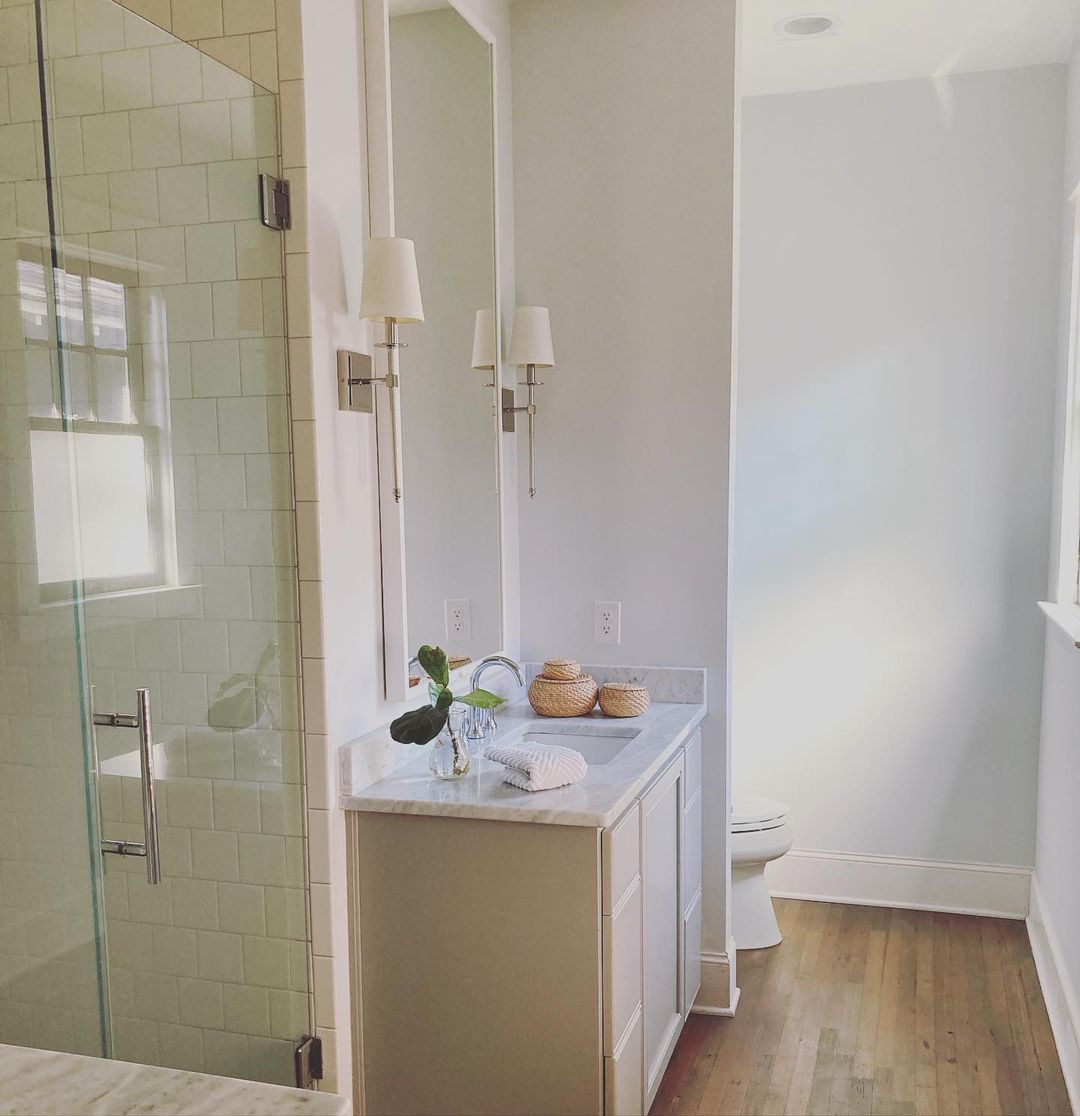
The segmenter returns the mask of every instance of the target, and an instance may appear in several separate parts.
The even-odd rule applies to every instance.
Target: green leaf
[[[504,703],[507,699],[496,695],[484,689],[475,689],[471,693],[454,699],[463,704],[484,709],[493,709]]]
[[[449,668],[446,654],[441,648],[423,645],[418,652],[417,657],[420,665],[434,682],[444,687],[449,684]]]
[[[437,736],[447,721],[450,701],[443,704],[440,696],[440,706],[426,706],[407,712],[393,721],[390,727],[391,736],[395,741],[420,745],[426,744]]]

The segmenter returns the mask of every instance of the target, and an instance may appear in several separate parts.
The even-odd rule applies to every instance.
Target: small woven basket
[[[646,712],[650,704],[650,695],[645,687],[636,683],[622,682],[604,683],[599,692],[599,703],[603,714],[612,717],[636,717]]]
[[[545,661],[542,675],[545,679],[561,681],[574,681],[582,677],[581,668],[576,661],[566,658],[556,658]]]
[[[581,675],[571,680],[552,679],[539,675],[534,678],[528,690],[529,702],[538,714],[548,717],[571,717],[588,715],[596,705],[599,687],[590,675]]]

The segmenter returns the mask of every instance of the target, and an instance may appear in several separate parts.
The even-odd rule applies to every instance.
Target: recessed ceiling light
[[[778,37],[786,39],[802,39],[819,36],[835,30],[836,22],[833,17],[821,14],[807,14],[788,18],[777,24],[774,30]]]

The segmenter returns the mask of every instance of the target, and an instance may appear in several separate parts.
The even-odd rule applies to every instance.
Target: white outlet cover
[[[621,602],[615,601],[594,601],[594,640],[595,644],[616,645],[621,642]]]
[[[445,633],[448,641],[457,641],[468,640],[472,638],[471,625],[471,602],[467,599],[444,599],[445,621]]]

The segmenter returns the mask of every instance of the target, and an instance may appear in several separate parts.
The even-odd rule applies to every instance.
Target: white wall
[[[1052,958],[1048,947],[1040,958],[1040,972],[1074,1106],[1080,1104],[1080,878],[1075,855],[1080,846],[1080,746],[1080,652],[1056,625],[1047,624],[1041,736],[1039,755],[1037,829],[1035,873],[1039,903],[1033,911],[1032,939],[1038,949],[1050,935],[1056,947]],[[1080,48],[1076,49],[1069,69],[1065,164],[1057,212],[1064,215],[1056,435],[1054,512],[1059,507],[1065,424],[1065,392],[1069,343],[1070,267],[1073,256],[1074,207],[1064,203],[1080,181]],[[1050,587],[1058,585],[1058,570],[1051,568]],[[1059,554],[1055,530],[1051,554]]]
[[[1053,66],[747,99],[743,115],[742,248],[735,551],[734,784],[791,805],[797,847],[849,854],[1024,866],[1032,863],[1043,636],[1034,602],[1045,592],[1060,230],[1064,67]]]
[[[591,662],[707,666],[711,713],[704,727],[709,800],[706,845],[706,949],[724,951],[726,818],[724,704],[733,159],[735,3],[694,0],[657,4],[644,0],[520,0],[512,6],[515,188],[518,301],[550,306],[557,367],[544,371],[538,395],[537,497],[520,496],[523,653],[528,660],[566,654]],[[592,601],[622,601],[622,645],[600,647],[593,644]]]

